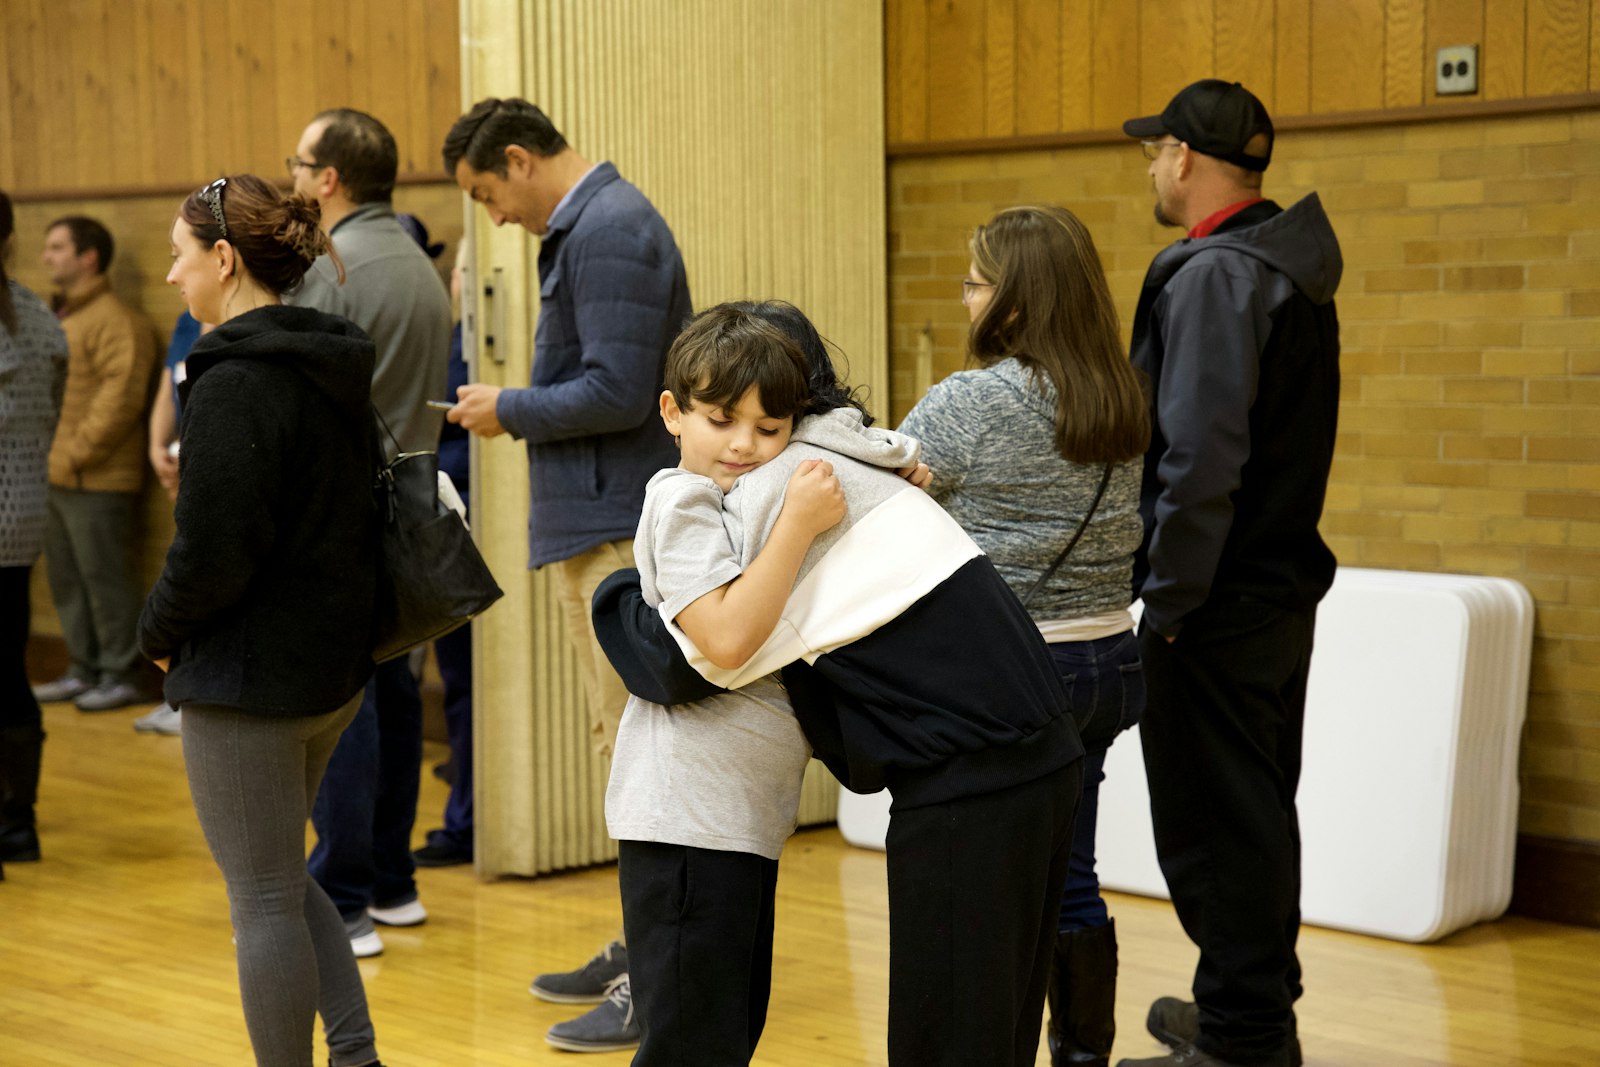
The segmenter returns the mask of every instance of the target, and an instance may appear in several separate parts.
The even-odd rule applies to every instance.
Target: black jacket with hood
[[[1135,561],[1134,591],[1144,599],[1145,620],[1162,636],[1176,636],[1189,615],[1212,597],[1252,598],[1296,610],[1317,604],[1331,584],[1336,562],[1317,531],[1334,449],[1340,382],[1338,320],[1333,300],[1343,268],[1337,239],[1315,193],[1286,209],[1264,200],[1231,216],[1208,237],[1181,240],[1158,254],[1147,273],[1134,319],[1131,361],[1149,376],[1152,393],[1152,438],[1146,457],[1141,498],[1146,537]]]
[[[174,541],[139,621],[140,648],[150,658],[172,657],[164,694],[171,705],[214,704],[267,716],[312,716],[336,709],[362,688],[372,671],[372,627],[377,570],[378,519],[372,490],[375,474],[375,428],[368,404],[375,347],[360,329],[342,318],[306,308],[271,306],[240,314],[198,341],[187,360],[182,400],[180,481]]]

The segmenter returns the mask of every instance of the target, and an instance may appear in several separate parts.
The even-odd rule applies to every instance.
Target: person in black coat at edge
[[[182,741],[190,789],[204,835],[227,884],[246,1022],[258,1065],[311,1067],[314,1018],[321,1013],[333,1067],[378,1064],[364,989],[340,914],[304,868],[305,824],[331,751],[356,710],[369,675],[377,570],[376,433],[368,404],[375,347],[362,331],[341,317],[279,303],[327,248],[316,202],[282,194],[260,177],[239,175],[219,179],[184,200],[171,231],[173,266],[168,275],[196,319],[218,326],[194,346],[178,386],[183,408],[175,538],[139,621],[139,647],[167,673],[165,699],[183,713]]]

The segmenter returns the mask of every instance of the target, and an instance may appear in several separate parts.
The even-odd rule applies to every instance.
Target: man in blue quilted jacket
[[[633,543],[648,480],[657,470],[677,465],[677,453],[657,414],[666,353],[692,311],[684,265],[671,231],[651,203],[608,162],[594,164],[574,150],[542,111],[523,99],[483,99],[453,125],[443,144],[444,168],[497,225],[516,224],[539,236],[540,305],[531,382],[525,389],[466,384],[446,418],[485,438],[508,432],[528,444],[530,488],[529,545],[531,567],[551,566],[585,686],[596,748],[608,758],[628,693],[596,641],[590,616],[590,601],[599,582],[615,570],[634,566]],[[569,1051],[610,1051],[635,1046],[639,1039],[626,978],[626,947],[615,941],[577,972],[541,975],[531,985],[535,996],[563,1003],[599,1002],[586,1016],[553,1026],[547,1041]]]

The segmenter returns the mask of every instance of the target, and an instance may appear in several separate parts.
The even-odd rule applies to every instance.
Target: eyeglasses
[[[297,156],[289,156],[284,160],[287,171],[292,178],[297,168],[303,167],[309,169],[319,169],[321,165],[314,161],[309,161],[301,159]]]
[[[228,178],[219,178],[201,190],[197,195],[199,200],[208,205],[224,239],[228,238],[229,234],[223,208],[223,190],[227,184]]]
[[[961,302],[965,305],[970,305],[977,295],[979,289],[995,287],[993,283],[975,281],[969,278],[962,278],[961,283]]]
[[[1182,142],[1174,141],[1141,140],[1141,146],[1144,157],[1149,161],[1155,161],[1163,149],[1180,146]]]

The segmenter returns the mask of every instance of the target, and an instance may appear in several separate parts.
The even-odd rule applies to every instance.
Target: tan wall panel
[[[1058,75],[1062,61],[1063,35],[1061,30],[1062,0],[1018,0],[1016,11],[1017,52],[1015,69],[1017,97],[1016,132],[1020,134],[1046,133],[1059,129],[1061,121],[1060,85]]]
[[[1528,0],[1526,90],[1529,95],[1539,95],[1581,92],[1588,88],[1590,63],[1589,0]]]
[[[1128,117],[1157,110],[1183,85],[1209,75],[1242,82],[1254,90],[1277,118],[1370,111],[1375,122],[1383,111],[1490,101],[1513,101],[1588,92],[1600,85],[1600,0],[1058,0],[886,0],[888,81],[892,88],[888,128],[891,152],[947,142],[1111,131]],[[1451,43],[1480,45],[1480,93],[1439,98],[1434,89],[1434,50]]]
[[[391,127],[400,145],[402,174],[438,174],[437,141],[456,112],[459,63],[454,0],[353,0],[336,5],[290,0],[256,8],[228,0],[73,0],[63,18],[44,0],[9,0],[0,6],[0,47],[8,92],[0,100],[0,188],[23,197],[72,198],[88,191],[178,189],[221,173],[247,171],[277,176],[308,118],[325,107],[351,106],[370,111]]]
[[[1381,108],[1384,95],[1384,26],[1382,5],[1371,0],[1317,0],[1311,10],[1311,111],[1325,113]]]
[[[848,0],[686,0],[670,6],[647,0],[597,5],[576,0],[466,0],[465,97],[524,95],[543,107],[576,150],[593,160],[610,160],[659,207],[681,246],[697,308],[727,299],[781,297],[795,302],[847,354],[852,380],[869,385],[878,407],[887,405],[883,124],[885,114],[882,9]],[[486,506],[477,528],[485,553],[509,594],[478,625],[479,870],[484,874],[535,874],[591,863],[615,854],[603,821],[604,762],[590,752],[586,710],[545,571],[518,581],[526,562],[527,470],[524,450],[507,438],[477,444],[474,483]],[[477,378],[508,386],[526,385],[536,301],[536,240],[520,229],[495,229],[473,208],[478,295],[471,303],[481,329],[493,329],[504,364],[477,357]],[[807,781],[802,819],[830,819],[837,786],[814,771]],[[981,65],[970,101],[981,130],[984,103]],[[901,26],[920,18],[924,4],[900,5]],[[480,287],[499,271],[494,300],[483,301]],[[900,96],[902,118],[914,113],[910,92]],[[684,56],[714,56],[718,62],[684,62]]]
[[[1276,31],[1274,0],[1231,0],[1216,4],[1214,53],[1215,59],[1215,76],[1250,86],[1272,112],[1278,107],[1274,63]]]
[[[1214,51],[1214,17],[1216,0],[1141,0],[1139,7],[1141,12],[1139,39],[1139,109],[1122,117],[1159,113],[1175,93],[1194,81],[1211,76],[1216,67]]]
[[[1001,137],[1013,136],[1017,131],[1017,110],[1019,99],[1017,81],[1018,49],[1016,0],[988,0],[985,6],[984,41],[985,115],[984,136]]]
[[[1482,0],[1428,0],[1426,15],[1426,39],[1424,47],[1424,58],[1433,58],[1440,47],[1475,43],[1479,44],[1480,68],[1480,96],[1485,90],[1487,68],[1491,47],[1484,34],[1485,4]],[[1424,100],[1430,104],[1440,99],[1436,91],[1436,84],[1431,65],[1423,76]]]
[[[1384,43],[1383,108],[1417,107],[1424,101],[1424,77],[1431,89],[1434,83],[1429,58],[1424,56],[1427,10],[1427,0],[1386,0],[1384,11]]]

